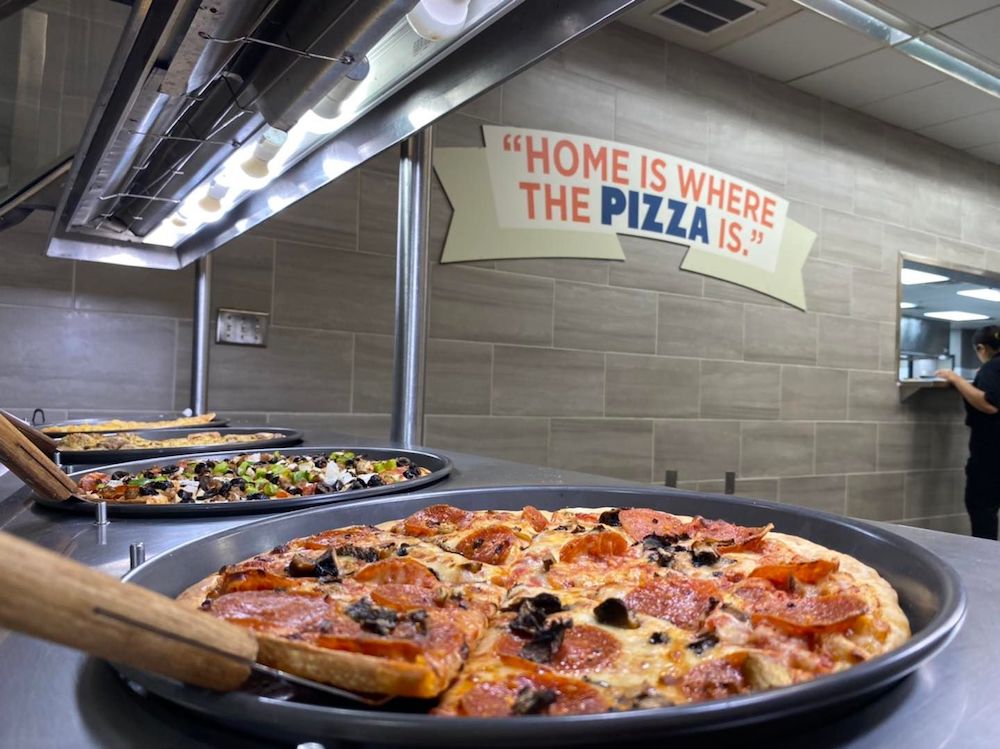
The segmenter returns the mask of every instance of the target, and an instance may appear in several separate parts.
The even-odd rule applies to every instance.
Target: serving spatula
[[[387,703],[389,697],[367,697],[272,668],[257,662],[258,644],[253,632],[200,611],[194,611],[163,595],[117,579],[4,532],[0,531],[0,576],[4,581],[4,593],[0,598],[0,626],[81,650],[91,655],[217,691],[233,691],[241,688],[253,673],[342,699],[371,706]]]
[[[41,495],[57,501],[64,501],[71,498],[84,499],[76,495],[77,487],[74,481],[61,470],[43,451],[39,446],[48,444],[43,440],[37,439],[30,432],[36,432],[40,436],[56,445],[50,438],[25,424],[11,415],[4,412],[0,418],[0,461],[24,482]]]

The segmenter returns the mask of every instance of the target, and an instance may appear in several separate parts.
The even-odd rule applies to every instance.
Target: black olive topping
[[[410,466],[411,462],[408,458],[404,457],[397,457],[396,460],[397,467],[403,467]]]
[[[666,644],[670,642],[670,638],[668,634],[664,632],[653,632],[648,640],[649,644]]]
[[[194,498],[191,493],[183,490],[179,490],[177,494],[179,498],[179,503],[194,503]]]
[[[194,473],[197,475],[206,472],[208,469],[204,462],[198,462],[194,468]]]
[[[541,714],[556,701],[557,697],[555,690],[548,688],[536,689],[526,685],[517,694],[511,709],[511,715],[524,715]]]
[[[119,480],[124,479],[130,475],[128,471],[119,470],[111,474],[111,480]]]
[[[363,630],[384,636],[390,634],[395,628],[398,622],[398,616],[394,611],[376,606],[369,598],[363,598],[344,609],[346,614],[361,625]]]
[[[367,485],[361,479],[355,479],[351,481],[347,488],[351,490],[362,489],[367,488]]]
[[[244,491],[246,488],[246,480],[241,477],[236,477],[230,481],[230,488],[235,490]]]
[[[408,551],[409,545],[404,543],[397,549],[396,554],[398,556],[408,556]]]
[[[688,649],[692,650],[695,654],[700,655],[706,650],[711,648],[718,644],[719,640],[715,634],[710,633],[706,633],[700,635],[694,640],[687,645]]]
[[[376,487],[384,485],[382,478],[377,474],[371,476],[368,480],[367,485],[369,487]]]
[[[403,473],[403,477],[406,479],[414,479],[420,477],[419,469],[415,467],[408,467]]]
[[[155,495],[159,493],[152,485],[147,484],[139,488],[139,496],[151,496]]]
[[[328,463],[328,459],[323,456],[318,456],[312,459],[314,467],[321,469],[326,467]]]
[[[620,507],[602,512],[598,519],[598,522],[605,525],[613,527],[617,527],[621,525],[619,515],[621,511]]]
[[[621,599],[609,597],[593,609],[594,616],[599,623],[621,628],[634,629],[640,626],[638,622]]]
[[[256,492],[250,494],[246,496],[246,500],[251,501],[267,500],[268,496],[265,494],[260,492]]]
[[[173,474],[179,470],[179,466],[172,464],[161,468],[161,474]]]

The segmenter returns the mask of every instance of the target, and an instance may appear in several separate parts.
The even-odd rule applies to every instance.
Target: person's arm
[[[990,415],[997,414],[1000,410],[987,399],[986,393],[975,386],[952,370],[939,370],[936,375],[944,379],[957,389],[962,396],[973,408]]]

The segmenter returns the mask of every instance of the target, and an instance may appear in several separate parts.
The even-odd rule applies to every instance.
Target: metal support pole
[[[391,439],[404,445],[419,445],[423,437],[423,424],[427,321],[427,304],[429,201],[433,143],[432,130],[428,126],[402,143],[399,171],[396,283],[395,340],[393,371],[393,395]]]
[[[211,255],[207,255],[197,260],[195,270],[196,274],[194,300],[191,385],[191,409],[196,416],[207,412],[207,398],[211,308]]]

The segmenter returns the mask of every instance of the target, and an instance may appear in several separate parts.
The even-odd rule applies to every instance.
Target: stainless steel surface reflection
[[[802,725],[785,723],[748,735],[720,736],[709,743],[713,747],[745,747],[769,742],[776,746],[930,749],[940,747],[994,747],[998,744],[995,717],[1000,678],[995,665],[1000,657],[995,624],[1000,618],[1000,543],[899,526],[893,530],[931,550],[957,569],[966,587],[969,605],[966,623],[944,651],[897,686],[857,707],[847,716]],[[106,748],[143,745],[146,749],[281,746],[211,725],[155,698],[134,696],[106,665],[72,651],[18,635],[0,632],[0,746],[27,749],[55,747]],[[117,576],[124,574],[129,567],[129,544],[142,540],[149,559],[185,541],[258,519],[246,517],[168,521],[114,520],[105,527],[94,526],[93,519],[35,509],[15,478],[6,474],[0,480],[0,527]],[[436,488],[500,486],[526,483],[612,485],[622,481],[448,452],[456,464],[452,476]],[[351,439],[343,434],[310,433],[313,443]],[[101,545],[100,532],[106,533],[106,544]],[[671,749],[686,745],[672,740]]]

